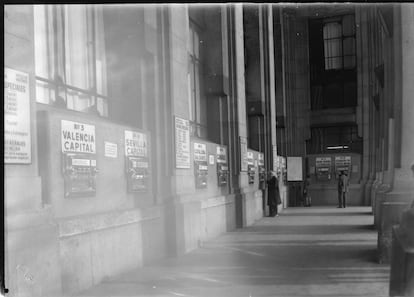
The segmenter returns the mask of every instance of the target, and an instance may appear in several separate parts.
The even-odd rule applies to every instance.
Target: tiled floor
[[[106,281],[84,292],[80,296],[204,296],[208,297],[247,296],[369,296],[375,297],[388,296],[389,266],[377,264],[375,260],[376,248],[376,231],[372,228],[373,218],[370,214],[370,208],[354,207],[339,209],[332,207],[315,207],[305,208],[288,208],[278,217],[262,219],[253,226],[227,233],[211,241],[204,243],[202,247],[180,258],[163,260],[156,264],[136,270]]]

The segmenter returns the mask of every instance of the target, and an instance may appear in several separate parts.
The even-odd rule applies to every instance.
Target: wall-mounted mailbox
[[[98,171],[95,157],[91,155],[79,153],[63,153],[63,162],[64,190],[64,194],[65,198],[76,197],[95,196],[96,192],[96,175]]]
[[[316,157],[315,161],[316,169],[316,176],[318,181],[327,181],[331,180],[332,176],[331,169],[331,165],[332,161],[331,157]]]
[[[259,186],[261,189],[265,189],[266,185],[266,170],[264,164],[264,155],[263,153],[259,153],[258,156],[258,166],[259,182]]]
[[[253,152],[249,152],[247,153],[248,163],[248,180],[249,184],[253,184],[254,183],[256,170],[254,164],[254,159]]]
[[[128,192],[141,192],[146,191],[147,187],[149,174],[148,173],[148,161],[143,158],[127,156],[126,159],[126,164],[127,184]]]
[[[227,164],[217,164],[217,170],[218,184],[219,186],[223,186],[227,185],[228,181],[228,168]]]
[[[341,172],[342,170],[350,179],[351,169],[351,156],[335,156],[335,175],[338,179]]]
[[[129,193],[138,192],[143,192],[147,191],[149,180],[149,175],[148,145],[147,134],[135,131],[131,131],[125,130],[125,167],[127,182],[127,190]]]
[[[64,198],[76,197],[95,196],[96,192],[96,176],[98,172],[96,158],[95,126],[83,123],[65,120],[61,120],[61,139],[62,161],[62,172],[64,179]]]
[[[195,180],[195,184],[196,188],[205,188],[207,187],[208,175],[208,167],[207,162],[205,163],[198,162],[194,162]]]
[[[217,166],[217,172],[218,186],[224,186],[228,184],[228,178],[229,170],[227,160],[227,152],[226,147],[222,146],[217,146],[216,150],[216,154],[217,162],[216,160]]]

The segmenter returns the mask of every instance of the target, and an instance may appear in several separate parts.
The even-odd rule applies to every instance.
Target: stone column
[[[4,167],[4,218],[5,286],[9,291],[10,296],[61,296],[61,275],[59,253],[57,225],[51,214],[50,207],[44,204],[42,197],[42,181],[39,175],[39,158],[44,152],[38,152],[35,82],[34,56],[34,29],[33,6],[25,5],[6,5],[4,11],[4,57],[5,67],[28,75],[28,89],[29,104],[21,108],[29,110],[30,119],[22,118],[19,108],[17,112],[18,122],[30,120],[30,134],[27,138],[30,142],[30,162],[22,164],[7,163]]]
[[[400,40],[393,41],[399,43],[394,54],[401,57],[401,65],[396,65],[396,72],[401,72],[401,78],[400,82],[395,79],[395,89],[401,89],[401,96],[394,99],[401,101],[401,110],[396,110],[395,116],[396,120],[401,119],[401,123],[396,123],[395,133],[401,133],[401,137],[396,139],[401,139],[401,146],[396,146],[396,157],[401,162],[395,162],[401,166],[395,169],[394,174],[392,191],[385,194],[381,202],[379,217],[378,241],[379,259],[380,263],[389,261],[391,245],[391,240],[392,226],[399,223],[402,216],[402,212],[410,207],[414,198],[414,186],[411,169],[414,163],[414,102],[413,98],[414,90],[414,85],[412,81],[414,77],[414,6],[409,4],[402,4],[395,7],[394,37],[399,36]]]

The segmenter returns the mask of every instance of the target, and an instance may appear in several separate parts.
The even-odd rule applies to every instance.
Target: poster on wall
[[[206,144],[200,143],[194,143],[194,161],[199,162],[206,162],[207,160],[207,155]]]
[[[248,165],[247,146],[247,138],[245,137],[240,136],[240,159],[241,157],[240,162],[241,166],[240,170],[243,171],[247,171],[248,169]]]
[[[302,168],[302,157],[287,157],[287,180],[290,181],[302,181],[303,177]]]
[[[65,120],[61,120],[61,139],[62,153],[83,153],[94,154],[96,153],[95,130],[95,126],[82,123]]]
[[[147,138],[146,134],[135,131],[124,130],[125,136],[125,156],[147,157],[147,151],[148,147]]]
[[[175,158],[176,168],[190,168],[190,125],[189,121],[175,116]]]
[[[9,68],[5,68],[4,77],[4,161],[5,163],[14,164],[31,164],[31,144],[30,121],[30,105],[29,82],[29,75],[26,73],[14,70]]]

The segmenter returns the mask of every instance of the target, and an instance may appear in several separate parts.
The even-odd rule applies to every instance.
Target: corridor
[[[245,296],[368,296],[376,297],[388,296],[389,266],[377,264],[376,256],[377,233],[373,227],[373,217],[370,213],[371,207],[350,207],[342,210],[332,207],[311,207],[309,208],[288,208],[277,217],[271,218],[267,217],[260,220],[252,226],[227,233],[211,241],[202,244],[200,248],[182,257],[164,260],[152,265],[106,280],[99,285],[83,292],[80,296],[206,296],[212,297]]]

